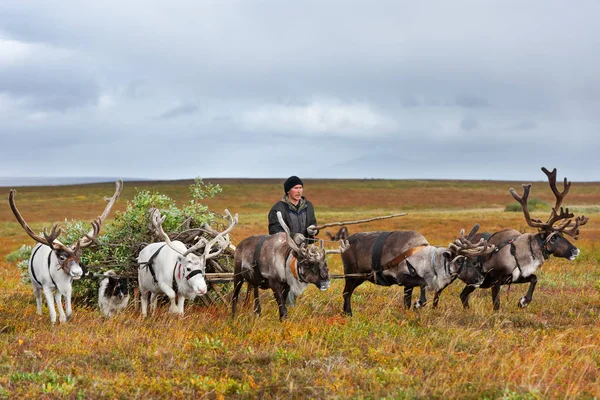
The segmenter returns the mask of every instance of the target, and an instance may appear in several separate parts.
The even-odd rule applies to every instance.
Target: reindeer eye
[[[191,270],[191,268],[187,267],[186,269],[189,273]]]

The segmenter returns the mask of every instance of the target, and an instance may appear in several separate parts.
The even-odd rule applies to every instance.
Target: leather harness
[[[33,263],[33,260],[37,252],[43,245],[39,245],[34,251],[31,257],[30,258],[30,267],[32,275],[33,280],[37,283],[38,286],[43,287],[43,286],[36,276]],[[50,272],[50,266],[52,253],[52,249],[50,253],[49,253],[47,262],[48,266],[49,275],[51,279],[52,282],[56,288],[58,288]]]
[[[382,252],[385,242],[392,232],[381,232],[378,236],[372,250],[372,269],[374,272],[375,283],[382,286],[390,286],[397,283],[397,282],[391,280],[383,275],[384,270],[394,267],[411,256],[421,251],[427,247],[427,245],[421,245],[407,250],[385,264],[381,265]],[[416,276],[416,270],[407,260],[407,266],[412,277]]]
[[[166,242],[156,250],[149,259],[148,261],[139,263],[141,264],[140,269],[144,267],[148,268],[152,276],[153,280],[155,284],[159,284],[156,278],[155,272],[152,266],[153,262],[158,255],[162,248],[166,246]]]
[[[144,267],[148,267],[153,279],[154,283],[158,286],[158,282],[156,278],[155,272],[152,266],[153,262],[158,255],[162,248],[166,246],[166,242],[156,250],[152,255],[147,262],[139,263],[142,265],[140,268]],[[172,287],[175,292],[178,293],[178,285],[176,280],[177,260],[173,270],[172,283]],[[186,281],[190,279],[194,276],[203,272],[199,269],[192,271],[186,276],[185,275]]]

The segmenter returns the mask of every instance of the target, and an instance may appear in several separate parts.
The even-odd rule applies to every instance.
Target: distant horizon
[[[194,180],[196,177],[166,178],[124,177],[85,176],[81,177],[73,176],[50,177],[34,176],[25,176],[21,177],[0,177],[0,187],[9,187],[13,186],[20,187],[61,186],[84,184],[107,183],[113,182],[118,179],[122,179],[127,182],[154,182],[177,181]],[[449,178],[426,178],[422,177],[406,178],[388,178],[366,177],[339,178],[337,177],[303,177],[304,180],[387,180],[394,181],[413,180],[436,181],[494,181],[501,182],[505,181],[516,182],[520,182],[521,180],[509,179],[496,179],[474,178],[472,179],[460,178],[453,179]],[[217,180],[272,180],[285,179],[285,177],[201,177],[204,181]],[[574,181],[568,180],[572,182],[587,183],[593,183],[599,181]],[[545,180],[541,178],[537,180],[528,180],[528,182],[541,181]],[[522,180],[525,184],[526,180]]]

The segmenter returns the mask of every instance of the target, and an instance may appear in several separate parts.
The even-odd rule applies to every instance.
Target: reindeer
[[[102,214],[91,222],[92,229],[75,243],[68,246],[63,244],[57,239],[63,231],[56,222],[48,233],[45,226],[43,230],[43,237],[35,233],[28,225],[17,208],[15,202],[16,190],[12,189],[9,194],[9,204],[16,218],[28,235],[38,243],[32,250],[31,256],[28,262],[28,268],[29,276],[33,286],[37,307],[37,314],[42,315],[42,292],[44,293],[49,310],[51,323],[56,323],[56,312],[54,304],[55,299],[59,312],[59,321],[63,323],[71,319],[72,311],[71,301],[72,291],[72,281],[79,279],[84,275],[84,267],[80,260],[83,249],[93,245],[100,231],[102,224],[120,195],[123,183],[120,179],[116,184],[115,192],[111,198],[105,198],[107,204]],[[63,294],[65,298],[66,315],[62,305],[62,298]]]
[[[224,210],[230,222],[229,228],[218,234],[210,241],[202,237],[189,249],[180,241],[172,241],[162,228],[165,217],[161,217],[158,209],[150,209],[153,226],[164,241],[150,244],[141,251],[138,257],[139,268],[138,277],[141,300],[141,308],[142,316],[147,317],[148,302],[150,301],[150,312],[154,313],[157,303],[157,296],[160,291],[166,294],[170,300],[169,312],[183,315],[185,298],[192,300],[198,295],[203,296],[207,291],[207,286],[204,278],[206,263],[209,259],[216,257],[229,245],[229,232],[234,228],[238,221],[238,214],[232,217],[228,210]],[[204,249],[200,256],[193,253],[204,247]],[[213,251],[213,247],[218,243],[218,249]]]
[[[530,304],[537,281],[536,272],[551,255],[572,261],[579,255],[580,250],[568,241],[564,236],[566,234],[578,240],[579,227],[585,225],[590,218],[583,216],[578,216],[573,223],[574,214],[562,208],[562,202],[568,193],[571,183],[564,178],[563,190],[561,193],[556,186],[556,168],[551,172],[542,166],[542,171],[547,175],[550,187],[555,196],[556,201],[549,217],[546,222],[531,217],[528,208],[527,201],[532,184],[523,184],[523,195],[519,196],[513,188],[508,189],[510,193],[521,205],[524,216],[528,225],[539,230],[536,234],[528,233],[523,234],[513,229],[505,229],[490,236],[488,242],[496,246],[496,250],[485,257],[480,261],[486,274],[485,279],[480,288],[492,288],[493,310],[500,310],[500,289],[502,285],[517,283],[529,283],[528,291],[519,301],[518,306],[523,309]],[[459,295],[464,308],[469,308],[469,295],[477,288],[468,284]]]
[[[421,297],[414,307],[425,305],[425,289],[435,291],[434,307],[437,307],[441,292],[457,278],[476,286],[483,282],[484,276],[478,268],[467,261],[494,250],[483,238],[477,243],[470,242],[480,225],[475,225],[468,237],[464,237],[464,229],[460,233],[460,237],[446,248],[431,246],[422,235],[415,231],[365,232],[350,235],[348,239],[350,250],[342,254],[345,277],[345,285],[343,293],[344,303],[343,310],[345,314],[352,315],[351,296],[355,289],[366,280],[378,285],[389,286],[396,284],[405,287],[404,306],[409,309],[411,304],[412,289],[418,285],[421,289]]]
[[[341,240],[344,241],[348,238],[349,234],[349,233],[348,229],[344,226],[342,226],[335,235],[334,235],[327,231],[325,233],[328,237],[330,240],[339,241]]]
[[[259,288],[264,289],[271,288],[278,304],[280,320],[285,319],[288,313],[285,302],[290,292],[295,296],[302,294],[309,284],[313,284],[323,291],[328,289],[330,285],[329,271],[327,266],[326,251],[322,248],[323,241],[319,247],[305,244],[305,238],[300,234],[296,235],[296,242],[291,236],[290,231],[283,219],[281,213],[277,212],[278,221],[285,231],[271,235],[257,235],[246,238],[239,243],[236,249],[234,259],[234,292],[232,298],[232,316],[235,316],[238,297],[242,286],[245,280],[254,288],[254,313],[261,314],[261,308],[258,294]]]

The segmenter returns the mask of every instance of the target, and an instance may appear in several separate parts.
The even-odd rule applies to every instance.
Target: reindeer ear
[[[449,260],[452,260],[453,258],[453,256],[451,252],[449,251],[444,251],[443,253],[443,257]]]

